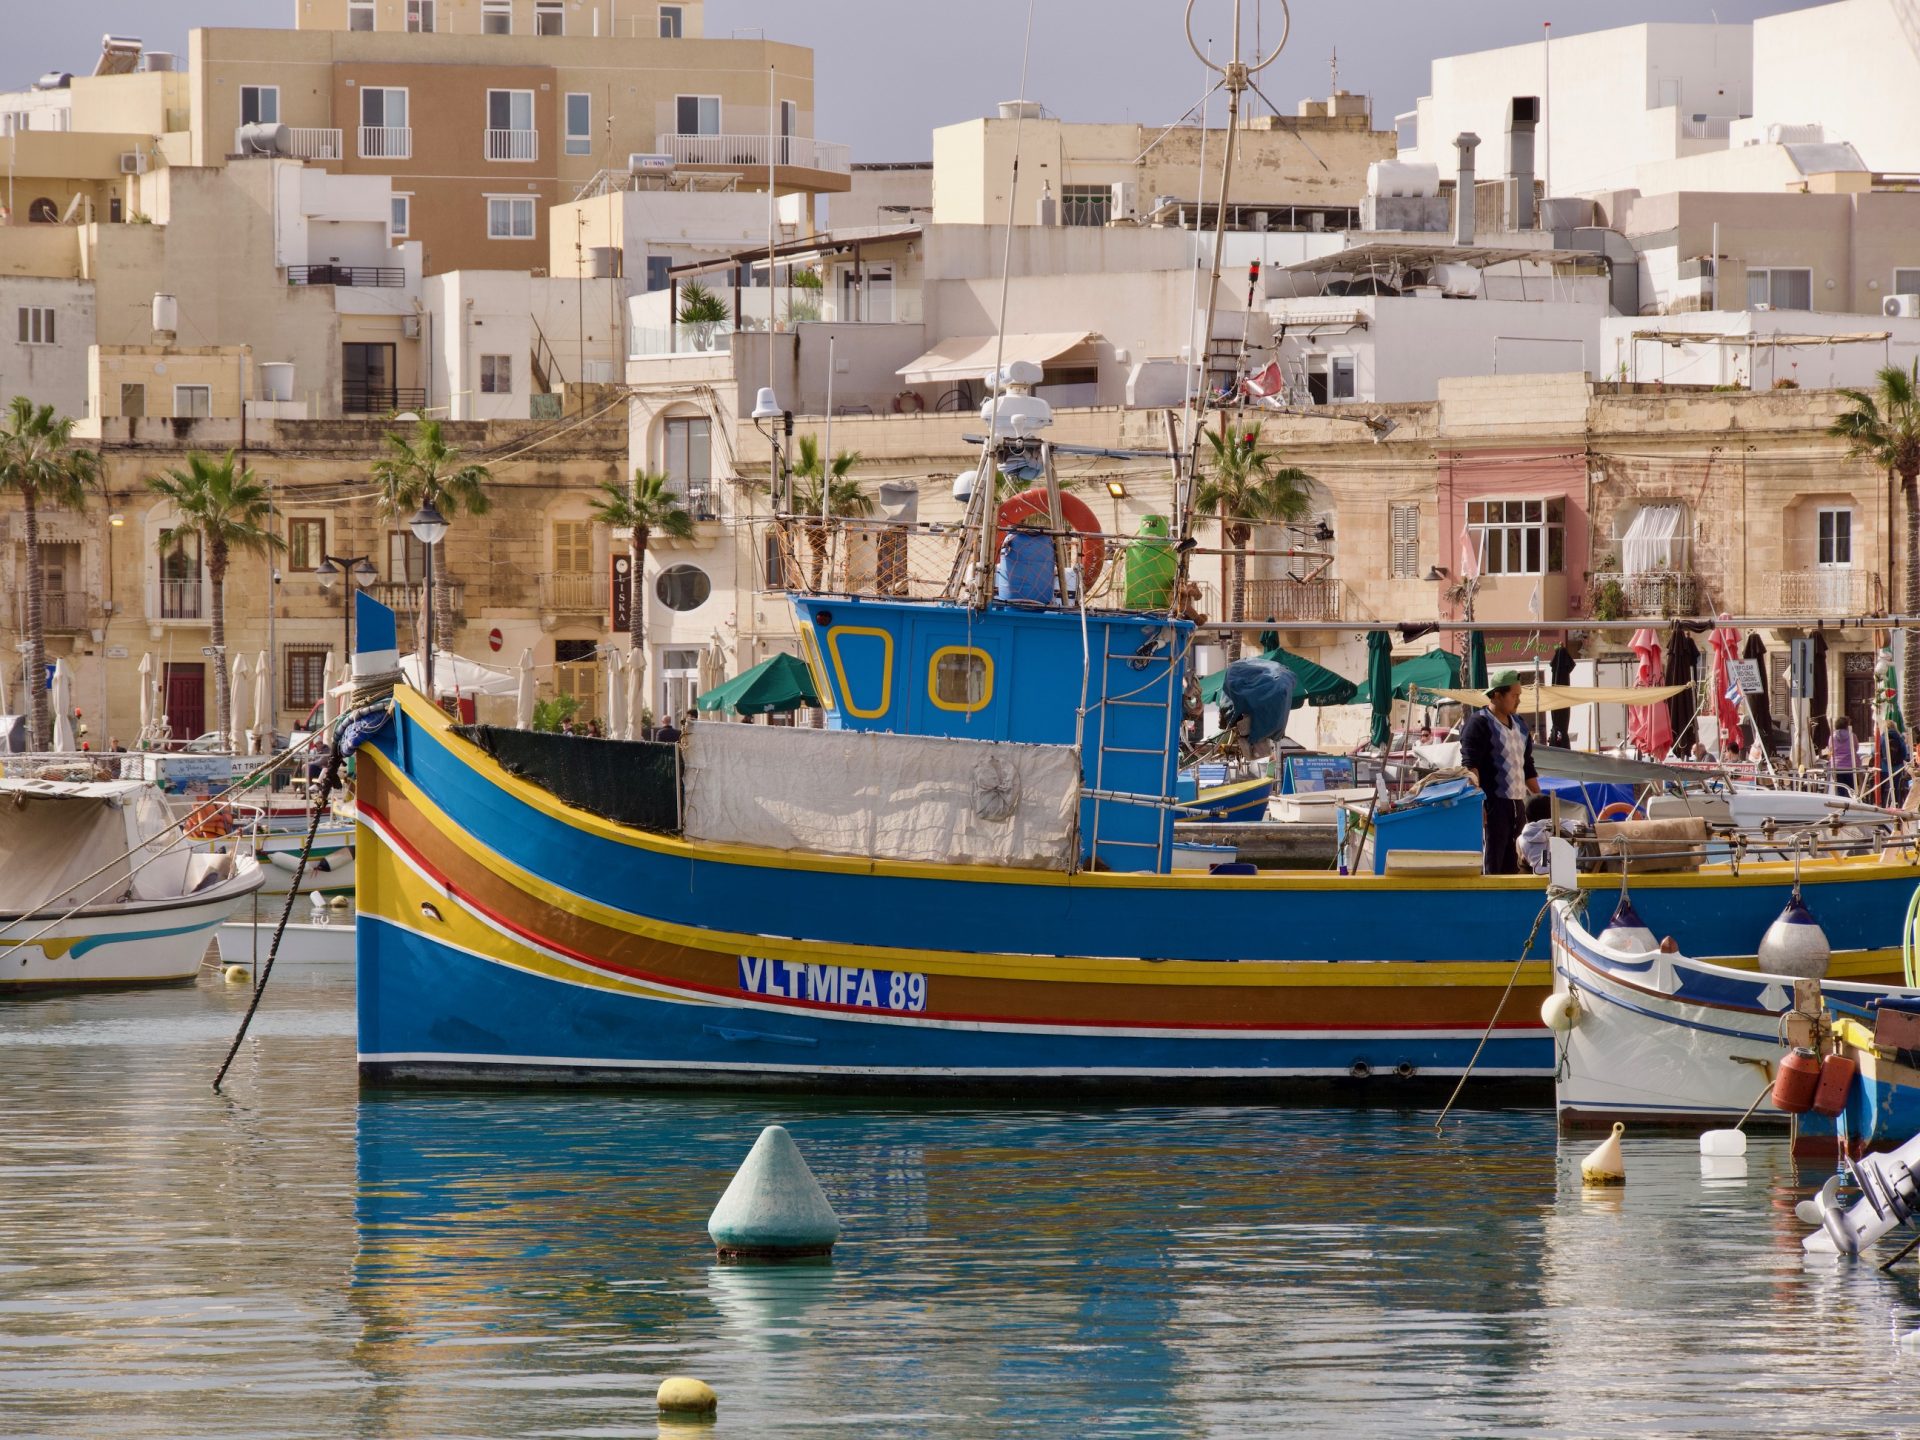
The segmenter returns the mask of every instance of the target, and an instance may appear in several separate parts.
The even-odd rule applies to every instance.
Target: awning
[[[1309,704],[1317,708],[1351,702],[1357,688],[1354,683],[1316,663],[1281,649],[1268,649],[1255,658],[1263,658],[1278,663],[1293,673],[1297,683],[1293,705]],[[1226,671],[1201,677],[1199,684],[1203,702],[1210,704],[1219,702],[1221,688]]]
[[[1462,667],[1460,657],[1444,650],[1436,649],[1392,666],[1391,674],[1394,699],[1402,700],[1412,698],[1417,701],[1427,694],[1442,695],[1447,688],[1459,686]],[[1354,698],[1354,703],[1371,703],[1370,686],[1363,683]]]
[[[1526,715],[1590,704],[1609,704],[1642,707],[1661,703],[1691,687],[1684,685],[1644,687],[1536,686],[1522,687],[1519,713]],[[1433,693],[1467,706],[1484,707],[1488,702],[1484,692],[1468,689],[1435,689]]]
[[[1582,752],[1536,744],[1534,748],[1536,767],[1541,774],[1591,784],[1664,784],[1699,785],[1704,778],[1700,773],[1657,763],[1627,758]]]
[[[909,384],[932,384],[954,381],[984,379],[995,367],[997,356],[1003,364],[1023,359],[1043,366],[1098,338],[1096,332],[1078,331],[1012,334],[1001,337],[950,337],[895,372]]]

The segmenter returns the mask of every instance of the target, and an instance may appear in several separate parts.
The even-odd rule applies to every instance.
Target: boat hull
[[[1548,1090],[1556,1056],[1537,1011],[1551,984],[1541,925],[1539,959],[1519,959],[1546,897],[1531,877],[1464,881],[1393,877],[1060,874],[804,856],[648,835],[572,809],[500,768],[405,691],[394,724],[360,754],[357,851],[359,1058],[370,1077],[492,1076],[856,1088],[1194,1088],[1275,1093],[1276,1082],[1451,1080],[1473,1063],[1476,1077]],[[1749,926],[1756,939],[1784,903],[1791,874],[1748,873],[1723,884],[1681,886],[1675,911]],[[1914,877],[1911,866],[1847,871],[1848,923],[1894,935]]]
[[[250,867],[229,880],[200,894],[174,901],[145,902],[104,910],[82,911],[67,917],[56,911],[34,916],[0,916],[0,994],[63,987],[158,984],[193,980],[222,923],[241,902],[260,888],[261,873]]]

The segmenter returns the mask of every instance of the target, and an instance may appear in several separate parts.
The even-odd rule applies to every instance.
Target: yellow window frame
[[[890,708],[893,659],[893,637],[890,631],[875,627],[849,626],[834,626],[827,631],[826,642],[847,714],[857,718],[876,719],[885,716]],[[883,643],[883,655],[879,705],[875,708],[862,708],[855,703],[854,693],[848,682],[838,642],[843,636],[877,636]]]
[[[927,679],[928,699],[937,708],[944,711],[970,714],[977,713],[990,705],[993,693],[994,663],[990,653],[977,647],[961,645],[951,645],[937,648],[930,657]],[[963,655],[980,659],[983,665],[983,678],[982,696],[978,702],[954,702],[942,699],[937,690],[937,679],[941,659],[951,655]]]
[[[834,710],[837,704],[834,690],[828,681],[811,626],[804,625],[799,630],[798,637],[801,659],[808,669],[823,708],[830,711]]]

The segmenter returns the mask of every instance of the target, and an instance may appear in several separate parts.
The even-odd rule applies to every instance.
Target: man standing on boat
[[[1487,874],[1515,874],[1519,872],[1516,842],[1526,822],[1527,797],[1540,792],[1529,729],[1518,713],[1521,701],[1519,674],[1511,669],[1495,674],[1486,692],[1488,706],[1473,710],[1462,726],[1460,736],[1461,761],[1483,793],[1483,872]]]

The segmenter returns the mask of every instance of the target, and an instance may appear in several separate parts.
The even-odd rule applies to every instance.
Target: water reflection
[[[1775,1433],[1822,1412],[1863,1433],[1894,1433],[1920,1413],[1912,1367],[1920,1309],[1912,1264],[1895,1276],[1803,1258],[1793,1206],[1822,1176],[1795,1172],[1780,1141],[1755,1141],[1741,1175],[1703,1176],[1695,1141],[1629,1135],[1627,1186],[1584,1191],[1577,1166],[1592,1140],[1558,1144],[1544,1113],[1468,1113],[1436,1137],[1429,1114],[1241,1109],[967,1108],[549,1092],[358,1092],[351,1071],[351,987],[303,984],[272,993],[224,1098],[206,1089],[246,993],[206,984],[189,990],[0,1007],[9,1122],[0,1135],[0,1433],[64,1436],[770,1436],[814,1431],[915,1437],[1395,1434]],[[847,1232],[831,1265],[764,1268],[716,1264],[705,1219],[762,1124],[787,1124],[840,1211]],[[672,1372],[703,1376],[722,1396],[714,1424],[661,1421],[652,1394]]]

